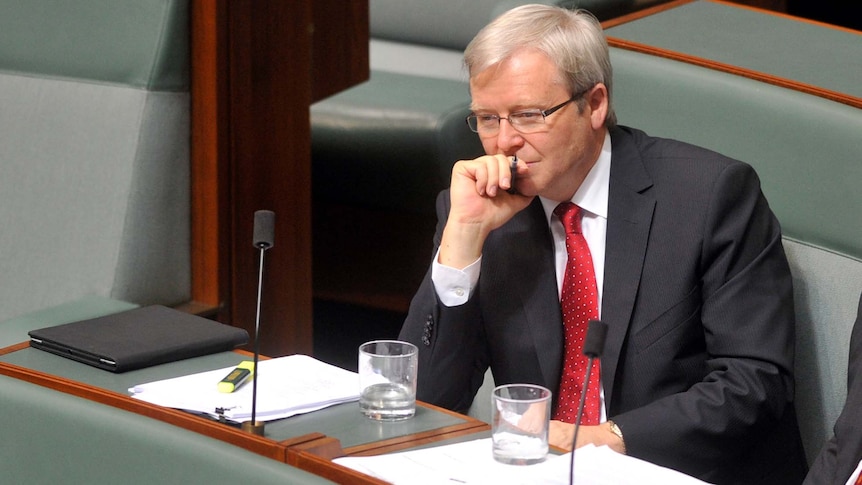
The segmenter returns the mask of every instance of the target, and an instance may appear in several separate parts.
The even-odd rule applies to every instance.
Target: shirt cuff
[[[478,281],[481,265],[481,257],[462,270],[440,264],[439,262],[439,249],[437,254],[434,258],[432,265],[432,281],[438,297],[443,304],[448,307],[452,307],[461,305],[467,302],[472,295]]]

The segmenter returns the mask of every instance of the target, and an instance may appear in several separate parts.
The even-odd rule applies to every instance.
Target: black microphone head
[[[593,358],[601,356],[603,349],[608,328],[606,324],[598,320],[589,320],[588,327],[583,348],[583,354]]]
[[[265,210],[257,210],[254,215],[253,244],[255,248],[266,249],[273,247],[274,243],[274,220],[275,216],[273,211]]]

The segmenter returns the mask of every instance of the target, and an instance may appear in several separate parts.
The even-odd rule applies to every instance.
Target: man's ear
[[[597,83],[585,96],[590,115],[592,129],[597,130],[604,127],[609,108],[609,100],[607,87],[602,83]]]

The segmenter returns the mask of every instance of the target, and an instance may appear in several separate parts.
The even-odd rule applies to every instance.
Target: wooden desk
[[[218,439],[251,451],[342,483],[377,484],[382,482],[331,462],[332,457],[378,454],[407,449],[432,442],[455,439],[488,431],[487,423],[423,403],[417,403],[417,413],[413,419],[394,423],[382,423],[370,420],[360,414],[355,402],[334,406],[318,411],[266,423],[266,436],[258,436],[246,433],[233,426],[181,411],[158,406],[131,398],[126,390],[136,384],[235,365],[248,356],[243,352],[225,352],[118,374],[111,373],[29,347],[29,342],[0,349],[0,374],[15,378],[152,418]]]

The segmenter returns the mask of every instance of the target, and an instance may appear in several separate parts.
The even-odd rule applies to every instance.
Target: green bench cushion
[[[31,76],[68,78],[131,86],[152,90],[187,91],[189,74],[189,0],[76,0],[72,2],[59,2],[55,0],[0,0],[0,71],[15,72]]]
[[[484,153],[477,135],[469,130],[464,120],[469,111],[469,95],[467,83],[405,75],[373,70],[369,81],[313,105],[311,109],[312,127],[313,192],[315,197],[359,207],[398,209],[433,214],[436,194],[448,185],[452,165],[459,159],[475,157]]]
[[[862,110],[822,98],[705,68],[621,49],[611,48],[611,56],[614,67],[614,102],[620,123],[641,128],[653,135],[674,138],[700,145],[750,163],[757,171],[761,179],[764,193],[782,225],[784,235],[857,258],[862,258],[862,228],[858,212],[862,204],[862,191],[858,188],[862,175],[862,135]]]
[[[0,0],[0,179],[3,183],[0,207],[0,271],[6,277],[0,285],[0,321],[89,295],[96,295],[140,303],[178,304],[190,298],[189,56],[189,0]]]
[[[0,465],[4,483],[125,484],[195,484],[208,485],[222,483],[273,485],[307,484],[318,485],[333,483],[301,470],[218,440],[153,419],[5,376],[0,374],[0,400],[3,404],[0,423],[3,433],[0,443]]]

